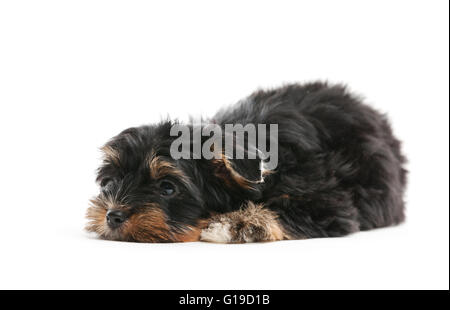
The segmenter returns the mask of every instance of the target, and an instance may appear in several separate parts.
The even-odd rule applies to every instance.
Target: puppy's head
[[[226,211],[230,206],[239,204],[239,199],[245,199],[248,192],[255,192],[251,182],[237,172],[228,160],[190,160],[184,159],[174,160],[170,155],[170,145],[176,137],[170,137],[171,122],[167,122],[154,126],[146,126],[127,129],[111,140],[101,149],[104,155],[103,163],[98,170],[97,181],[100,187],[100,194],[92,200],[87,212],[88,223],[86,229],[97,234],[104,239],[143,242],[181,242],[198,240],[202,229],[211,213]]]

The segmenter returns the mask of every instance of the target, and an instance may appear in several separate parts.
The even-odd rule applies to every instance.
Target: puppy
[[[171,128],[177,122],[165,121],[159,124],[127,129],[113,138],[102,148],[104,159],[97,176],[101,194],[91,200],[87,213],[87,230],[96,233],[103,239],[140,242],[174,242],[203,241],[227,243],[261,242],[291,239],[344,236],[354,232],[398,224],[404,220],[404,204],[403,197],[406,181],[405,158],[400,151],[400,143],[393,135],[387,118],[361,102],[359,98],[349,93],[343,86],[318,82],[300,85],[294,84],[271,90],[257,91],[231,108],[218,113],[208,122],[223,127],[227,124],[278,124],[278,164],[272,171],[263,171],[260,158],[233,159],[226,156],[209,159],[173,159],[169,149],[178,136],[171,135]]]

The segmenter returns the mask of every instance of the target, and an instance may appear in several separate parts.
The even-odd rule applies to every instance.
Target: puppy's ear
[[[249,190],[255,189],[255,185],[263,181],[262,176],[261,163],[261,159],[228,159],[225,155],[221,158],[212,160],[214,175],[220,179],[226,185],[233,188],[238,187],[242,189]]]
[[[214,175],[220,179],[220,181],[232,189],[243,190],[256,190],[256,185],[263,182],[263,162],[261,158],[261,154],[254,143],[250,143],[247,136],[244,135],[243,141],[236,139],[235,133],[229,134],[225,133],[223,137],[225,141],[225,146],[219,152],[219,156],[215,152],[215,159],[212,159]],[[227,148],[227,142],[229,143]]]

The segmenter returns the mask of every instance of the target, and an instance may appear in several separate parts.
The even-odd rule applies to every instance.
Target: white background
[[[142,289],[387,289],[449,288],[449,1],[321,1],[153,1],[15,1],[0,2],[0,209],[0,288],[81,289],[133,288]],[[186,120],[189,116],[211,116],[218,108],[235,102],[259,87],[279,86],[284,83],[316,79],[347,83],[369,103],[390,115],[395,132],[404,142],[404,151],[409,156],[410,183],[407,195],[407,222],[401,226],[356,234],[343,238],[240,245],[222,245],[203,243],[169,244],[137,244],[97,240],[83,231],[88,199],[98,193],[94,180],[100,156],[98,149],[109,138],[128,127],[154,122],[168,115]]]

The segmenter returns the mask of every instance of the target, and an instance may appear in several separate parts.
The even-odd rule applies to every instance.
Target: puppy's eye
[[[174,194],[175,190],[175,186],[171,183],[167,181],[163,181],[160,183],[160,187],[162,195],[166,196],[170,196],[170,195]]]

